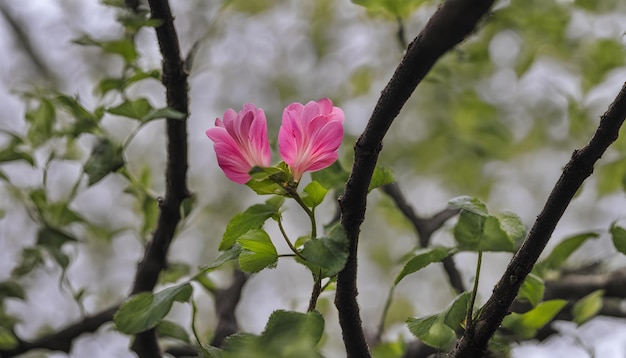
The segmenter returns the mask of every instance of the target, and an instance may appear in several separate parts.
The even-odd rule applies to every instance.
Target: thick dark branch
[[[545,301],[553,299],[565,299],[569,302],[552,321],[541,329],[530,340],[544,340],[553,335],[559,333],[551,323],[555,321],[573,321],[574,317],[571,309],[577,300],[592,292],[601,289],[605,291],[602,307],[597,316],[602,316],[618,318],[626,318],[626,310],[623,305],[626,298],[626,269],[622,268],[612,272],[602,273],[586,273],[578,272],[565,274],[557,279],[547,280],[545,284],[546,288],[543,299]],[[435,348],[430,347],[419,341],[412,341],[407,347],[404,358],[425,358],[436,352]],[[527,301],[523,303],[516,300],[511,307],[511,311],[522,313],[533,308]],[[506,334],[510,332],[500,328],[500,333]]]
[[[164,199],[160,201],[160,213],[157,226],[144,258],[140,264],[135,280],[132,292],[133,294],[153,289],[160,273],[166,263],[166,255],[180,219],[180,206],[183,200],[189,196],[186,185],[187,161],[187,142],[186,119],[167,119],[167,152],[166,191]],[[168,2],[163,0],[149,0],[153,18],[162,20],[163,24],[156,28],[159,45],[163,58],[163,68],[162,81],[166,89],[167,105],[176,110],[183,113],[188,113],[188,93],[187,76],[180,54],[177,36]]]
[[[164,199],[160,203],[160,213],[157,226],[152,240],[146,249],[144,257],[139,265],[131,294],[153,290],[160,273],[166,267],[166,257],[180,219],[180,209],[182,201],[189,196],[186,184],[187,162],[187,140],[186,119],[176,119],[168,118],[166,122],[168,143],[167,144],[166,191]],[[152,18],[161,20],[162,24],[156,28],[157,39],[163,59],[162,64],[162,82],[166,90],[167,105],[172,108],[182,113],[188,114],[188,91],[187,74],[184,69],[184,62],[181,57],[179,43],[170,8],[167,0],[149,0],[149,4]],[[141,357],[156,357],[160,355],[155,333],[151,330],[137,335],[132,349]]]
[[[598,128],[588,145],[579,150],[574,151],[571,160],[567,164],[528,236],[512,259],[500,280],[495,287],[492,295],[483,308],[482,312],[475,326],[475,330],[467,330],[453,351],[449,356],[466,358],[477,357],[482,357],[489,340],[508,313],[510,306],[514,300],[521,285],[541,254],[565,210],[585,179],[592,174],[594,165],[609,146],[617,139],[620,128],[626,117],[626,82],[617,97],[608,110],[602,117]]]
[[[19,340],[17,347],[10,350],[0,350],[0,357],[8,358],[22,354],[34,349],[44,349],[57,351],[61,351],[69,353],[74,339],[84,333],[94,332],[103,324],[112,320],[114,314],[119,307],[115,306],[99,313],[93,316],[86,317],[81,321],[65,328],[53,334],[28,342]]]
[[[340,199],[340,204],[342,213],[341,222],[346,231],[349,242],[349,256],[345,267],[338,276],[335,304],[339,312],[339,318],[348,357],[369,357],[370,353],[365,340],[358,307],[356,282],[357,272],[357,251],[360,226],[364,218],[368,188],[382,145],[382,141],[389,127],[418,84],[441,56],[462,41],[473,32],[476,25],[493,4],[494,0],[448,0],[437,10],[421,33],[409,46],[403,59],[397,68],[392,78],[383,91],[365,130],[355,144],[355,161],[343,195]]]
[[[607,273],[591,274],[567,274],[557,280],[547,281],[544,296],[544,300],[556,298],[576,299],[581,298],[594,291],[602,289],[605,297],[609,297],[626,298],[626,270],[625,268]]]
[[[218,323],[212,340],[210,345],[216,347],[221,347],[225,338],[239,331],[238,323],[235,314],[236,308],[240,300],[243,288],[248,279],[248,275],[239,270],[234,270],[234,279],[230,287],[215,292],[215,306],[218,317]]]

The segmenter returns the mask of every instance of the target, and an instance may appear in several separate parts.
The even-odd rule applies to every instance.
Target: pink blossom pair
[[[321,170],[331,165],[337,160],[339,147],[342,141],[344,114],[340,108],[334,106],[330,99],[324,98],[317,101],[311,101],[304,105],[300,103],[292,103],[284,109],[278,137],[279,153],[284,162],[289,165],[294,181],[298,182],[305,172]],[[264,111],[253,104],[245,104],[240,112],[228,108],[222,119],[216,118],[214,127],[207,130],[206,134],[213,142],[219,165],[229,179],[243,185],[251,179],[249,172],[254,166],[269,167],[271,160],[271,152],[268,140],[267,123]]]

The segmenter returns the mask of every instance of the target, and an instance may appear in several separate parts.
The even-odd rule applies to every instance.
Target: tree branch
[[[421,247],[428,247],[433,233],[442,227],[445,222],[452,217],[458,214],[460,210],[456,209],[447,208],[429,218],[421,218],[416,215],[411,205],[406,200],[397,183],[396,182],[383,186],[382,189],[386,194],[390,196],[398,208],[411,223],[415,229],[418,240]],[[465,289],[461,276],[456,266],[454,259],[450,256],[443,260],[442,264],[447,275],[450,283],[457,293],[463,293]]]
[[[18,344],[15,348],[8,350],[0,350],[0,357],[8,358],[22,354],[34,349],[43,349],[61,351],[69,353],[74,339],[84,333],[94,332],[103,324],[112,320],[114,314],[120,306],[114,306],[99,313],[93,316],[86,317],[81,321],[75,324],[68,326],[61,330],[53,334],[28,342],[18,339]]]
[[[523,244],[514,256],[502,277],[495,287],[491,296],[483,308],[474,330],[467,330],[449,356],[466,358],[477,357],[482,357],[486,349],[487,343],[509,311],[510,306],[514,300],[521,285],[541,254],[565,210],[585,179],[592,174],[594,165],[604,152],[618,137],[619,130],[626,117],[626,82],[615,100],[601,119],[599,126],[589,143],[581,149],[574,151],[571,159],[564,169],[562,174],[550,195],[543,209]]]
[[[556,298],[578,299],[594,291],[601,289],[605,291],[604,297],[611,297],[626,298],[626,268],[622,268],[608,273],[592,274],[567,274],[557,280],[553,280],[547,281],[545,286],[544,300]]]
[[[181,202],[189,196],[186,184],[187,163],[187,138],[186,119],[178,119],[168,118],[166,122],[168,143],[167,148],[166,191],[164,199],[159,202],[160,210],[157,226],[152,239],[146,249],[144,257],[138,267],[131,294],[153,290],[160,273],[166,267],[166,256],[181,217],[180,212]],[[184,69],[184,62],[181,57],[179,43],[170,8],[167,0],[148,0],[152,18],[161,20],[162,24],[155,28],[160,51],[163,57],[162,64],[162,82],[166,90],[167,105],[172,108],[182,113],[188,114],[188,89],[187,74]],[[132,349],[141,357],[155,357],[160,356],[160,350],[158,346],[154,329],[137,335]]]
[[[382,93],[365,130],[355,144],[355,160],[351,174],[346,184],[345,191],[339,201],[342,213],[341,222],[346,231],[349,242],[349,255],[345,267],[338,275],[335,304],[339,312],[339,319],[348,357],[357,357],[362,358],[371,356],[364,335],[359,312],[356,283],[357,271],[357,251],[360,226],[364,218],[368,188],[382,145],[382,140],[391,124],[416,87],[439,58],[471,34],[479,21],[487,12],[495,0],[449,0],[440,6],[419,35],[409,46],[403,59],[397,68],[392,78]]]
[[[243,288],[249,277],[249,276],[239,270],[235,270],[233,274],[234,276],[234,280],[231,285],[226,289],[215,291],[215,306],[218,317],[218,323],[210,345],[216,347],[221,347],[225,338],[239,331],[239,327],[235,313],[236,308],[240,300]]]

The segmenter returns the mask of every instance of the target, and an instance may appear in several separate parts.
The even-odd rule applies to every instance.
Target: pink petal
[[[327,167],[337,160],[338,150],[343,138],[343,127],[344,115],[341,109],[333,106],[331,99],[323,98],[316,102],[312,101],[305,104],[293,103],[286,107],[283,113],[282,123],[278,137],[279,151],[282,158],[290,167],[295,181],[299,180],[304,172],[319,170]]]
[[[271,153],[267,136],[267,127],[265,115],[262,109],[258,109],[252,104],[246,104],[239,113],[231,109],[226,110],[222,119],[218,118],[215,121],[215,127],[206,130],[206,134],[214,143],[214,148],[218,160],[218,164],[228,178],[237,183],[242,184],[250,180],[249,172],[253,166],[269,166],[271,159]]]

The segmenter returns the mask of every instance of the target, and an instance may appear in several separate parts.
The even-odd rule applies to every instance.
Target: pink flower
[[[328,167],[338,159],[338,149],[342,141],[344,114],[340,108],[334,107],[331,100],[325,97],[316,102],[312,101],[304,105],[297,103],[293,103],[286,107],[283,113],[281,126],[279,132],[278,139],[279,151],[282,158],[290,167],[295,181],[299,181],[305,171],[316,171]]]
[[[271,153],[268,140],[266,118],[263,110],[252,104],[245,104],[239,114],[232,109],[228,109],[224,114],[223,119],[216,118],[215,127],[207,130],[206,134],[213,142],[219,165],[229,179],[239,184],[244,184],[251,179],[249,172],[254,166],[269,167],[271,158]]]

